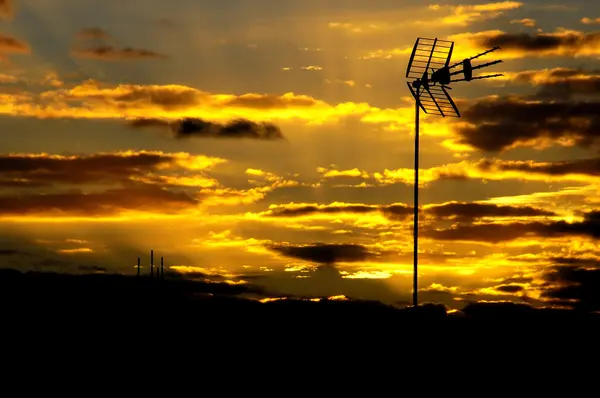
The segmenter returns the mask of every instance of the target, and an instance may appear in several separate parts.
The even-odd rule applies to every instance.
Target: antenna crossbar
[[[471,79],[469,80],[476,80],[492,78],[496,77],[505,76],[502,74],[492,74],[494,75],[490,75],[474,77]],[[467,79],[463,79],[465,78],[461,79],[453,80],[451,81],[452,83],[456,82],[467,81]]]
[[[491,49],[472,57],[466,59],[470,61],[471,61],[478,58],[483,56],[487,54],[497,50],[501,48],[499,47],[495,47]],[[465,61],[461,61],[459,62],[458,62],[449,67],[449,69],[452,69],[458,66],[463,65],[461,64]]]

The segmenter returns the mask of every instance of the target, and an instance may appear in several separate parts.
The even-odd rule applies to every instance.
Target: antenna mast
[[[454,47],[454,42],[427,38],[418,38],[413,49],[407,68],[406,78],[413,78],[413,82],[407,82],[408,87],[415,100],[415,121],[414,200],[413,249],[414,253],[413,262],[413,306],[418,306],[418,229],[419,195],[418,189],[419,179],[419,138],[420,110],[445,117],[460,117],[459,111],[447,90],[452,89],[448,85],[453,82],[477,80],[503,76],[501,74],[473,77],[472,71],[500,63],[501,59],[473,67],[471,61],[499,49],[498,46],[477,55],[450,66],[449,65]],[[452,76],[461,74],[465,75],[463,79],[452,80]],[[449,72],[460,65],[464,66],[461,71]]]

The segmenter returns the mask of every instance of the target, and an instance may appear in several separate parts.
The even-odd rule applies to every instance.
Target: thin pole
[[[150,263],[151,277],[153,277],[154,269],[153,254],[153,250],[151,250],[150,259]]]
[[[414,246],[413,250],[414,254],[413,262],[414,266],[413,275],[413,305],[418,306],[418,293],[417,295],[418,287],[418,211],[419,201],[418,192],[419,174],[418,176],[419,168],[419,103],[417,99],[415,102],[415,157],[414,200],[414,227],[413,225],[414,232],[414,236],[413,240]]]
[[[160,271],[161,273],[160,278],[163,279],[164,279],[164,266],[163,257],[161,257],[161,267]]]
[[[140,275],[140,257],[138,257],[137,260],[137,277],[141,276]]]

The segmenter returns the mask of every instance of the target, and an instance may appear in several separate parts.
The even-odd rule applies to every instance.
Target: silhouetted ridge
[[[375,301],[333,298],[307,299],[292,297],[258,301],[271,295],[252,285],[237,285],[190,280],[181,275],[166,273],[164,281],[145,277],[104,274],[74,275],[34,272],[23,273],[13,270],[0,270],[0,299],[3,305],[3,319],[11,324],[36,328],[44,328],[50,325],[61,330],[93,330],[116,326],[122,330],[138,331],[167,325],[174,330],[191,330],[202,332],[234,329],[284,333],[287,329],[312,333],[317,330],[358,336],[366,330],[388,336],[400,333],[420,331],[424,332],[458,330],[492,322],[496,325],[547,324],[551,322],[557,325],[567,322],[573,327],[577,325],[599,326],[600,315],[571,310],[536,309],[530,306],[506,303],[476,303],[467,305],[463,311],[447,312],[444,305],[434,303],[401,309]],[[438,325],[432,329],[419,327],[433,323]]]

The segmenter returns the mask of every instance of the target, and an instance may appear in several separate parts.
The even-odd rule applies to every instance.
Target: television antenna
[[[417,38],[407,68],[406,79],[415,79],[407,84],[415,101],[415,159],[414,168],[415,172],[414,183],[414,243],[413,306],[418,306],[418,215],[419,203],[418,199],[419,167],[419,125],[420,109],[427,114],[433,114],[445,117],[460,117],[460,113],[448,92],[450,83],[492,78],[504,75],[497,74],[473,77],[473,71],[503,62],[498,60],[474,66],[470,62],[501,48],[495,47],[477,55],[452,65],[449,65],[454,47],[454,42],[443,40],[427,38]],[[453,80],[453,76],[462,75],[464,77]],[[460,66],[463,67],[459,70],[454,70]]]

